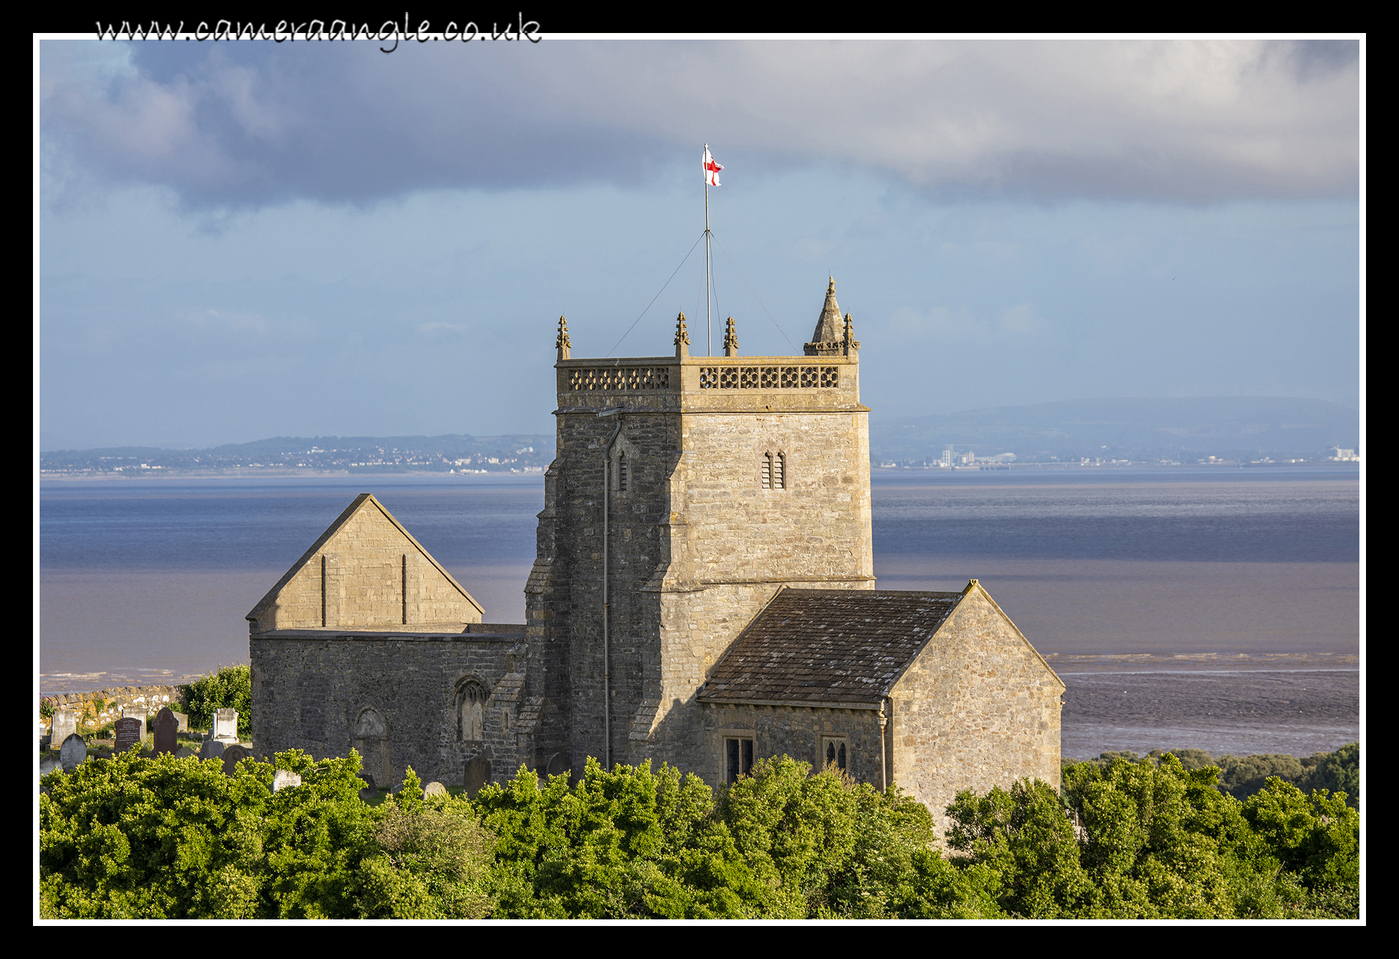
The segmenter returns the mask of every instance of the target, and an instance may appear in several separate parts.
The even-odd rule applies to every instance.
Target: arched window
[[[617,466],[618,490],[624,492],[628,490],[629,475],[628,472],[628,462],[626,456],[625,451],[620,451],[618,457]]]
[[[370,779],[375,786],[382,787],[392,783],[392,774],[389,764],[386,721],[380,713],[372,708],[364,708],[357,717],[354,725],[352,746],[362,757],[362,770]]]
[[[476,679],[469,679],[459,684],[454,699],[454,711],[456,722],[456,739],[461,742],[481,742],[484,738],[484,711],[487,695],[481,684]]]
[[[771,452],[767,452],[763,454],[760,466],[761,468],[761,486],[764,490],[773,488],[773,475],[774,459]]]
[[[823,741],[823,760],[825,765],[843,773],[848,772],[848,751],[847,741],[842,737],[825,737]]]

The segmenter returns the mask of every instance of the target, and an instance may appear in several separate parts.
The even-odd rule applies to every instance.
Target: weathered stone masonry
[[[461,782],[465,764],[489,759],[492,779],[507,779],[521,763],[543,772],[580,771],[589,756],[612,762],[665,762],[714,782],[745,773],[753,759],[784,753],[817,765],[829,760],[859,780],[904,786],[940,816],[959,788],[984,789],[1030,775],[1058,784],[1060,680],[977,582],[958,593],[903,593],[874,590],[867,409],[859,402],[859,350],[850,316],[839,313],[832,281],[811,342],[802,357],[739,357],[731,320],[722,357],[691,357],[683,314],[677,321],[675,357],[575,359],[562,317],[557,340],[557,456],[547,472],[523,627],[481,625],[481,607],[367,494],[356,501],[250,614],[254,691],[253,736],[259,754],[294,746],[337,755],[357,747],[375,779],[400,777],[405,766],[446,782]]]

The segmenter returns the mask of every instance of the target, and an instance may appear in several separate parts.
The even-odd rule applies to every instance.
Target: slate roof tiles
[[[938,592],[784,589],[763,609],[714,668],[698,697],[700,701],[876,708],[899,677],[963,597],[963,592]]]

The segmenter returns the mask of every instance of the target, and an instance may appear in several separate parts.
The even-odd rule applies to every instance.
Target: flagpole
[[[711,277],[711,261],[709,215],[708,199],[709,171],[706,170],[705,181],[705,231],[706,253],[706,311],[707,315],[706,328],[706,354],[712,356],[712,336],[711,329],[712,321],[710,299]],[[709,156],[707,142],[704,146],[706,160]]]

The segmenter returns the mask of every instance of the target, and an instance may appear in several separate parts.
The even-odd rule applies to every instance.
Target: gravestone
[[[480,789],[491,780],[491,763],[484,755],[478,754],[466,763],[464,781],[465,792],[471,798],[475,798]]]
[[[188,719],[188,714],[172,711],[172,714],[178,722],[177,732],[189,732]]]
[[[139,720],[140,726],[138,739],[144,740],[146,733],[146,728],[147,714],[144,708],[134,708],[124,708],[122,712],[122,718],[133,718]]]
[[[238,711],[231,708],[222,708],[215,711],[211,738],[227,743],[238,743]]]
[[[41,777],[50,773],[56,770],[62,770],[61,761],[59,757],[50,754],[41,759],[40,772]]]
[[[227,744],[213,739],[205,740],[201,745],[198,756],[201,761],[213,758],[221,758],[226,748]]]
[[[225,747],[223,754],[223,763],[225,775],[231,776],[235,775],[237,763],[242,759],[252,757],[253,753],[250,748],[236,743]]]
[[[448,791],[442,782],[432,781],[425,788],[424,797],[434,796],[445,796],[449,795]]]
[[[154,735],[154,751],[155,755],[168,754],[174,754],[178,748],[178,740],[177,733],[179,724],[175,714],[166,706],[160,710],[152,724]]]
[[[51,717],[51,734],[50,743],[51,747],[61,746],[67,737],[76,733],[76,711],[68,708],[59,708],[54,711]]]
[[[274,793],[282,789],[301,785],[302,781],[300,775],[291,771],[282,769],[277,769],[274,774],[273,784],[272,788]]]
[[[80,735],[74,733],[67,736],[60,747],[60,761],[65,772],[71,772],[87,758],[87,749],[85,741]]]
[[[143,739],[144,725],[143,721],[133,716],[128,716],[117,720],[114,724],[115,732],[114,753],[124,753],[134,745],[139,745]]]

